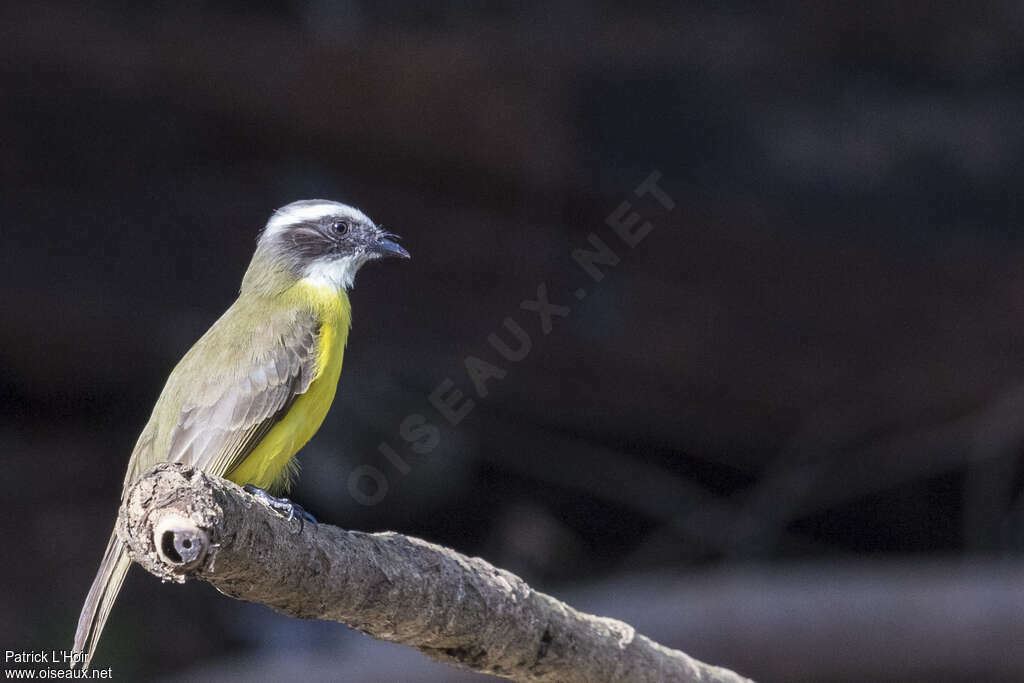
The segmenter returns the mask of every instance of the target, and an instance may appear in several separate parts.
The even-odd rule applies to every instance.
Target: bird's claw
[[[242,487],[246,492],[250,494],[282,516],[288,521],[298,518],[300,522],[300,531],[305,522],[310,522],[315,526],[319,525],[314,516],[307,511],[298,504],[291,501],[287,498],[280,498],[272,496],[264,490],[251,484],[248,484]]]

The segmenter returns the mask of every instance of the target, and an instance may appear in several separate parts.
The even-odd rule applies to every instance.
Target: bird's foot
[[[261,502],[283,516],[289,521],[293,519],[298,518],[300,522],[300,530],[304,522],[308,521],[316,527],[318,523],[314,516],[308,512],[298,504],[291,501],[287,498],[280,498],[272,496],[264,490],[251,484],[246,484],[243,488],[246,492],[252,495]]]

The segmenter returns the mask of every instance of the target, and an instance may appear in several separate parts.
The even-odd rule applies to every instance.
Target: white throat
[[[364,255],[351,255],[327,261],[319,259],[307,266],[304,273],[304,279],[315,286],[322,287],[328,287],[338,290],[347,290],[353,286],[356,274],[361,266],[369,259]]]

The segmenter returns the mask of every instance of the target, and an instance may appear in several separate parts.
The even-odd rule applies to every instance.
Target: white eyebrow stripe
[[[266,232],[276,232],[299,223],[316,221],[333,214],[338,213],[340,207],[336,204],[325,203],[298,207],[291,207],[287,206],[277,210],[271,217],[267,224]]]
[[[313,222],[331,216],[339,216],[350,219],[354,222],[373,225],[373,221],[364,213],[355,208],[342,203],[325,200],[324,201],[311,203],[307,201],[293,202],[273,212],[266,224],[261,237],[264,239],[300,223]]]

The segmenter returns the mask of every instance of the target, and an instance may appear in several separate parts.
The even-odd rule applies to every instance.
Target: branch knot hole
[[[157,553],[163,563],[176,569],[187,568],[196,564],[203,559],[209,546],[209,540],[206,532],[198,527],[190,520],[175,516],[170,516],[161,521],[154,530],[154,545]]]

